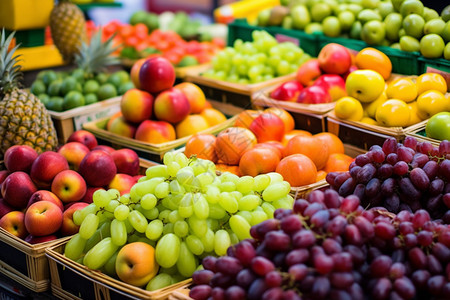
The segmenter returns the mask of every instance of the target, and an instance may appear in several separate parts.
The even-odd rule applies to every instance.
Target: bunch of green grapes
[[[146,175],[133,186],[128,194],[121,195],[117,190],[97,190],[93,196],[93,203],[73,214],[74,224],[80,225],[79,233],[73,236],[65,247],[65,256],[81,263],[91,269],[100,270],[111,276],[115,276],[115,259],[120,248],[126,244],[138,241],[147,243],[155,247],[155,259],[161,268],[158,275],[148,283],[147,289],[154,290],[190,277],[199,266],[199,260],[208,255],[224,256],[231,245],[250,237],[250,227],[272,217],[277,208],[292,208],[294,199],[289,195],[290,185],[277,173],[262,174],[255,177],[247,176],[240,177],[228,172],[217,174],[213,162],[193,157],[189,159],[182,153],[167,152],[164,157],[164,164],[150,167],[146,171]]]
[[[256,30],[252,32],[253,42],[244,42],[240,39],[235,40],[233,47],[227,47],[216,55],[212,61],[212,69],[205,71],[202,75],[209,78],[243,84],[256,83],[269,80],[275,77],[281,76],[296,72],[299,66],[311,58],[308,54],[292,42],[283,42],[279,43],[274,37],[265,31],[258,31]]]

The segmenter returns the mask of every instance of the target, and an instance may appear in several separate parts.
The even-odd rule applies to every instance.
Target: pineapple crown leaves
[[[22,65],[18,64],[20,55],[14,55],[15,51],[19,48],[19,44],[15,45],[10,51],[9,48],[16,32],[12,32],[7,38],[6,33],[4,27],[0,35],[0,97],[9,92],[15,87],[19,86],[21,80],[23,76],[22,72],[20,70]]]
[[[113,41],[114,35],[110,37],[104,42],[102,40],[102,30],[103,29],[99,28],[92,37],[89,44],[83,42],[81,46],[80,53],[75,55],[75,62],[77,66],[85,71],[86,73],[91,74],[98,73],[104,71],[108,66],[119,63],[118,58],[110,55],[119,47],[113,47]]]

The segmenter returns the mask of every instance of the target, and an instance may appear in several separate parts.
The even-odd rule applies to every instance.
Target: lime
[[[84,94],[95,93],[93,94],[97,93],[98,90],[100,86],[98,82],[95,80],[91,79],[91,80],[86,81],[84,85],[83,90]]]
[[[58,96],[60,95],[62,82],[61,80],[58,80],[51,82],[49,86],[48,85],[47,93],[51,96]]]
[[[158,15],[152,13],[148,13],[144,21],[144,23],[150,31],[152,31],[160,27]]]
[[[47,106],[47,105],[50,99],[50,96],[44,93],[43,93],[41,94],[40,94],[37,96],[39,100],[43,103],[46,108]]]
[[[127,72],[125,71],[118,71],[110,75],[107,81],[107,83],[113,84],[118,89],[121,84],[126,82],[129,81],[129,76]]]
[[[115,74],[121,78],[121,83],[125,83],[130,81],[130,75],[127,71],[123,70],[121,70],[114,73]]]
[[[43,80],[44,76],[48,71],[49,70],[44,70],[42,71],[41,71],[37,74],[36,79],[37,80]]]
[[[134,84],[130,81],[125,83],[124,83],[119,86],[118,90],[118,94],[121,95],[122,95],[127,91],[133,88],[134,88]]]
[[[85,78],[85,74],[84,70],[78,68],[73,71],[71,76],[75,78],[76,78],[77,81],[81,83],[84,83]]]
[[[48,102],[46,108],[53,111],[59,112],[63,111],[63,104],[64,100],[62,97],[54,96],[55,97],[51,97]]]
[[[85,101],[85,105],[87,105],[92,104],[98,102],[98,100],[97,95],[93,93],[88,93],[90,94],[86,94],[84,95]]]
[[[84,106],[85,104],[85,99],[83,95],[80,92],[76,91],[71,91],[64,97],[63,106],[63,110],[68,110],[77,107]]]
[[[99,84],[103,84],[107,82],[109,75],[105,73],[100,73],[96,75],[95,79]]]
[[[109,83],[104,83],[106,84],[101,85],[97,93],[98,99],[101,100],[112,98],[117,96],[117,92],[116,88],[113,84]]]
[[[54,81],[58,79],[58,77],[55,71],[51,70],[48,70],[42,77],[42,79],[45,85],[47,86]]]
[[[67,77],[62,81],[61,90],[62,95],[65,95],[69,93],[70,91],[75,90],[76,90],[78,82],[76,78],[71,76],[70,76],[68,77]]]
[[[177,65],[177,67],[183,67],[197,65],[199,63],[196,57],[189,55],[185,55],[180,61]]]
[[[46,92],[46,86],[43,81],[44,80],[36,80],[32,85],[30,89],[30,90],[34,95],[38,95]]]
[[[144,23],[145,18],[146,20],[147,12],[145,11],[140,10],[142,11],[137,11],[130,16],[129,22],[131,25],[135,25],[139,23]]]

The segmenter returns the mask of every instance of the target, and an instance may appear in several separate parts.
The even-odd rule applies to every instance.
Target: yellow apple
[[[411,78],[404,77],[402,78],[398,78],[394,80],[389,83],[386,90],[386,94],[389,99],[399,99],[404,101],[408,103],[415,100],[418,94],[417,91],[417,85],[413,82]]]
[[[368,117],[372,118],[373,120],[375,117],[377,108],[383,103],[388,100],[385,92],[383,92],[377,99],[371,102],[363,104],[363,106],[364,110]]]
[[[360,122],[363,123],[371,125],[379,125],[376,120],[373,119],[369,117],[365,117],[363,118],[362,118]]]
[[[407,104],[403,100],[395,99],[390,99],[385,102],[377,109],[376,114],[376,119],[379,124],[383,126],[392,127],[403,127],[409,125],[410,115],[410,110]]]
[[[429,90],[420,94],[417,98],[417,110],[420,118],[427,119],[436,114],[443,111],[447,110],[449,106],[449,100],[444,95],[444,94],[439,91],[435,90]]]
[[[408,126],[410,126],[418,123],[422,121],[423,119],[420,118],[418,114],[417,107],[417,103],[416,101],[412,101],[414,102],[407,103],[408,107],[410,110],[410,118]]]
[[[346,90],[348,95],[359,100],[360,101],[366,103],[371,102],[377,99],[385,89],[385,81],[383,77],[377,72],[372,70],[364,69],[354,71],[349,74],[346,80]]]
[[[416,83],[418,90],[418,95],[419,95],[428,90],[436,90],[444,94],[445,93],[447,92],[447,85],[446,81],[443,76],[437,73],[425,73],[421,75],[416,79]]]
[[[352,97],[347,96],[341,98],[336,102],[335,109],[335,115],[339,118],[354,121],[360,121],[363,117],[364,111],[363,113],[363,108],[361,102],[356,99]]]

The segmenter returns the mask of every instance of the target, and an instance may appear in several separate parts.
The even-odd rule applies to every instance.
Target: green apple
[[[355,21],[352,26],[350,30],[350,37],[353,39],[361,39],[361,35],[362,25],[360,21]]]
[[[399,39],[404,36],[406,36],[405,29],[403,28],[401,28],[398,32]]]
[[[361,4],[363,7],[364,8],[374,9],[378,7],[381,1],[379,0],[362,0],[361,3]]]
[[[348,5],[348,10],[350,10],[356,17],[359,13],[359,12],[363,10],[363,7],[360,5],[356,3],[351,3],[349,4]]]
[[[443,54],[445,59],[450,60],[450,42],[448,42],[445,47],[444,50],[444,54]]]
[[[292,29],[293,27],[293,20],[291,16],[285,16],[283,20],[281,25],[282,27],[283,28],[288,29]]]
[[[415,14],[410,14],[405,17],[404,17],[402,25],[405,30],[406,35],[412,36],[413,37],[417,39],[419,39],[422,37],[424,28],[425,22],[421,15]]]
[[[380,15],[377,11],[369,9],[364,9],[358,13],[357,18],[363,24],[367,22],[372,20],[376,20],[381,21],[382,19]]]
[[[433,19],[426,22],[424,26],[423,32],[426,36],[426,34],[434,33],[440,35],[443,31],[446,25],[446,24],[443,20],[439,18],[440,19]]]
[[[442,32],[441,31],[441,35],[445,42],[450,42],[450,21],[447,21],[445,26]]]
[[[323,33],[322,24],[317,22],[313,22],[309,24],[304,28],[305,33],[311,34],[316,32],[319,33]]]
[[[399,12],[400,10],[401,4],[406,0],[391,0],[391,2],[393,6],[395,11]]]
[[[323,32],[326,36],[333,37],[338,37],[341,33],[341,26],[338,18],[334,16],[327,16],[322,22],[322,26]]]
[[[270,8],[268,9],[261,10],[258,14],[257,19],[257,25],[259,26],[263,26],[263,27],[268,25],[269,20],[271,12],[271,10]]]
[[[291,7],[290,15],[292,19],[292,24],[293,28],[299,29],[303,30],[311,21],[311,18],[308,10],[306,6],[302,5],[298,5],[292,8]]]
[[[400,37],[399,36],[399,31],[402,27],[402,23],[403,17],[398,13],[393,12],[393,13],[388,14],[384,20],[386,31],[386,38],[390,40],[391,41],[398,41]]]
[[[445,22],[450,21],[450,5],[447,5],[441,12],[441,17]]]
[[[291,1],[289,0],[280,0],[280,4],[284,6],[288,6]]]
[[[434,34],[428,34],[422,37],[420,41],[420,51],[423,56],[427,58],[438,58],[442,57],[444,50],[445,45],[444,41],[440,35],[432,33]]]
[[[321,1],[329,5],[330,9],[331,9],[332,13],[338,9],[339,4],[337,0],[323,0]]]
[[[436,19],[440,18],[440,17],[437,11],[433,9],[426,7],[424,7],[424,10],[422,15],[426,22],[427,21],[432,20],[432,19]],[[444,21],[445,23],[445,20]]]
[[[337,8],[333,10],[334,15],[338,15],[341,12],[348,10],[348,4],[346,3],[342,3],[338,4]]]
[[[312,20],[316,22],[320,22],[325,18],[328,16],[330,16],[332,12],[330,6],[327,4],[322,2],[318,2],[314,4],[313,5],[310,11]]]
[[[408,36],[405,35],[400,38],[400,46],[401,50],[411,52],[419,51],[420,49],[420,42],[416,39],[414,37]]]
[[[432,138],[440,140],[450,140],[450,112],[440,112],[431,117],[428,121],[425,128],[426,136]]]
[[[338,18],[341,26],[342,31],[349,31],[351,28],[355,20],[355,15],[350,11],[342,11],[338,14]]]
[[[410,14],[417,14],[422,16],[424,10],[424,6],[420,0],[406,0],[401,4],[400,9],[400,13],[401,13],[403,17],[405,17]]]
[[[396,42],[398,43],[394,43],[390,45],[391,48],[401,50],[400,43]]]
[[[380,2],[377,8],[376,9],[383,19],[389,14],[393,12],[394,12],[394,10],[393,6],[391,2],[387,1],[388,2]]]
[[[363,25],[362,27],[361,34],[361,39],[365,42],[370,45],[380,45],[383,41],[385,38],[385,27],[384,23],[378,20],[371,20]]]

